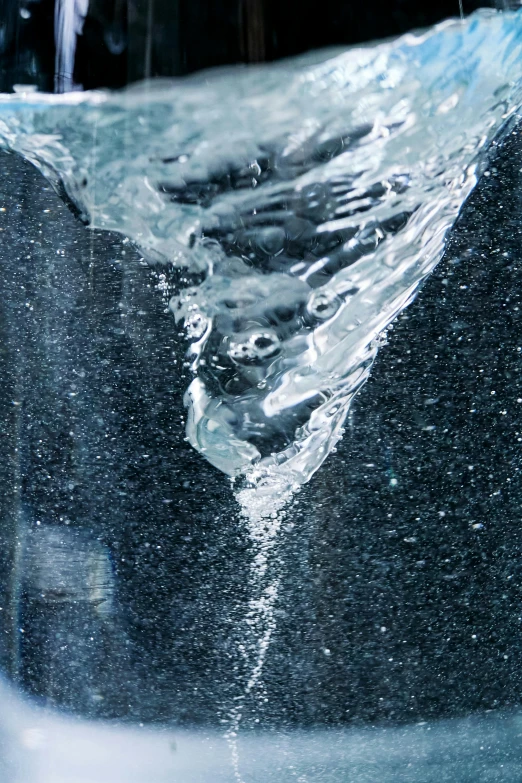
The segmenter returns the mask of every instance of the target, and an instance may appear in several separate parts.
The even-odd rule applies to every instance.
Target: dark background
[[[353,44],[399,34],[415,28],[424,27],[459,14],[459,0],[374,0],[370,4],[349,0],[197,0],[91,0],[83,34],[78,41],[75,80],[86,89],[101,87],[118,87],[145,77],[182,75],[200,69],[234,63],[272,60],[327,46]],[[16,83],[35,84],[42,90],[52,91],[54,65],[53,0],[0,0],[0,90],[7,91]],[[467,14],[479,7],[495,5],[494,0],[463,0],[463,11]],[[496,0],[500,7],[512,0]]]

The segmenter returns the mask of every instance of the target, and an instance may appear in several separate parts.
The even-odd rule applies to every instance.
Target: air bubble
[[[307,312],[314,318],[323,321],[330,319],[339,309],[341,302],[340,298],[334,294],[323,291],[313,293],[307,304]]]
[[[228,352],[229,357],[236,363],[244,363],[248,364],[257,363],[262,363],[276,356],[281,351],[281,343],[277,335],[272,331],[267,330],[262,332],[256,332],[249,335],[246,339],[231,341]]]
[[[184,323],[187,336],[189,340],[199,340],[205,333],[209,324],[209,319],[204,316],[201,312],[195,311],[186,317]]]
[[[286,236],[284,230],[280,228],[267,228],[257,232],[255,238],[255,244],[261,251],[267,255],[272,256],[276,255],[284,249]]]

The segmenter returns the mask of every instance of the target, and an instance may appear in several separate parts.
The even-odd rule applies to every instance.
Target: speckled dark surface
[[[206,723],[215,721],[233,680],[234,636],[245,595],[245,540],[227,480],[186,445],[182,425],[183,345],[156,289],[157,278],[118,237],[93,234],[80,224],[29,165],[4,155],[0,191],[0,235],[1,433],[5,458],[0,466],[2,530],[3,666],[25,690],[84,714]],[[513,134],[500,153],[494,152],[489,170],[466,205],[441,264],[396,325],[355,405],[343,443],[300,495],[288,518],[295,523],[284,544],[285,571],[276,632],[266,665],[267,701],[254,707],[262,724],[296,725],[409,721],[460,715],[519,704],[522,600],[520,459],[522,443],[522,329],[520,325],[522,266],[520,207],[521,138]],[[39,520],[43,526],[80,529],[111,552],[116,598],[110,620],[101,620],[91,603],[39,601],[22,555],[24,535]]]
[[[493,151],[490,168],[467,203],[450,237],[446,255],[415,301],[395,324],[389,344],[381,351],[369,381],[357,399],[343,443],[302,495],[299,502],[312,529],[310,557],[311,575],[306,594],[318,623],[309,631],[317,649],[327,649],[310,685],[319,715],[333,719],[407,719],[488,709],[520,702],[520,675],[522,608],[521,522],[522,391],[522,323],[521,183],[522,151],[521,136],[511,134],[500,153]],[[303,616],[313,614],[303,605]]]
[[[5,628],[5,664],[31,691],[75,709],[95,714],[170,715],[189,720],[214,710],[221,670],[227,667],[227,602],[242,595],[241,560],[233,551],[243,546],[238,528],[229,522],[234,502],[227,481],[184,442],[182,394],[187,382],[182,342],[172,316],[166,313],[155,275],[119,237],[91,234],[70,212],[33,168],[14,157],[3,156],[0,218],[2,371],[1,414],[5,458],[2,462],[2,527],[7,541],[2,547],[4,591],[10,594],[3,612],[12,615]],[[116,583],[115,623],[98,623],[93,607],[37,600],[12,536],[20,537],[22,551],[27,533],[37,524],[81,529],[110,548]],[[16,566],[15,584],[9,573]]]

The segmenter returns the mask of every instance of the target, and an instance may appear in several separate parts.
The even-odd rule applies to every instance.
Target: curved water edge
[[[185,328],[194,378],[186,393],[188,440],[212,463],[241,482],[238,498],[249,516],[277,510],[317,470],[342,434],[344,421],[354,395],[367,378],[387,326],[408,303],[441,256],[445,235],[487,163],[487,146],[520,105],[522,28],[520,14],[481,10],[464,21],[449,21],[425,32],[373,46],[299,58],[279,64],[206,73],[174,82],[142,85],[117,93],[1,96],[0,104],[0,144],[27,157],[64,189],[90,226],[125,233],[151,263],[161,263],[164,300]]]

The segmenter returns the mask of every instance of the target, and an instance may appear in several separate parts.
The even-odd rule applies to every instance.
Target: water
[[[265,486],[271,504],[311,477],[338,441],[350,402],[367,377],[383,332],[440,258],[445,234],[477,179],[489,143],[519,103],[520,24],[518,15],[483,11],[464,21],[447,22],[426,33],[371,47],[319,54],[272,66],[211,73],[172,83],[144,84],[121,93],[3,96],[1,107],[1,144],[26,156],[60,184],[90,226],[118,231],[137,244],[148,261],[165,264],[165,295],[177,321],[185,326],[194,378],[187,391],[187,435],[192,445],[227,475],[244,477],[245,485]]]
[[[38,165],[91,228],[115,231],[127,237],[156,269],[159,293],[173,316],[172,329],[184,327],[193,379],[186,392],[188,440],[207,460],[232,478],[250,540],[249,610],[237,638],[244,669],[235,693],[222,709],[237,781],[242,779],[237,737],[245,701],[253,693],[263,700],[263,667],[275,624],[275,610],[282,573],[279,548],[287,523],[284,510],[293,493],[315,473],[339,440],[351,402],[367,378],[390,324],[410,301],[442,255],[445,236],[482,172],[487,175],[490,146],[513,130],[521,100],[522,17],[483,11],[464,21],[448,22],[427,32],[380,45],[342,52],[325,52],[276,65],[209,73],[178,82],[144,84],[119,93],[3,96],[0,105],[0,143]]]

